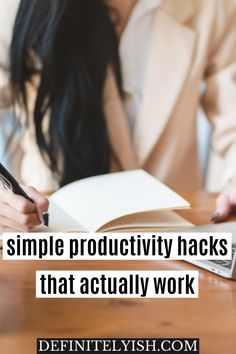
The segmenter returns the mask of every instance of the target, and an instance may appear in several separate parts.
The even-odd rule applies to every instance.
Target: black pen
[[[34,202],[27,194],[19,184],[17,181],[4,166],[0,163],[0,180],[2,183],[5,190],[13,192],[15,194],[22,196],[26,199],[30,201],[31,203],[35,203]],[[44,226],[48,226],[49,224],[49,213],[47,212],[43,212],[42,217],[42,221]]]

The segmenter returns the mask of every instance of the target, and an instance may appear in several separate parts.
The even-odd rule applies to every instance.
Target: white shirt
[[[143,96],[144,87],[148,57],[154,14],[156,9],[163,0],[138,0],[134,8],[127,25],[121,37],[119,50],[120,54],[123,83],[124,98],[123,103],[131,133],[132,135],[135,122],[138,118]]]

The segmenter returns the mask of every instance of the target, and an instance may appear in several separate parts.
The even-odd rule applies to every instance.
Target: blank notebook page
[[[134,171],[122,172],[93,177],[81,180],[64,187],[50,197],[51,201],[59,206],[84,227],[91,232],[95,231],[103,225],[110,221],[125,215],[152,210],[186,208],[190,206],[188,202],[143,170],[132,170]]]

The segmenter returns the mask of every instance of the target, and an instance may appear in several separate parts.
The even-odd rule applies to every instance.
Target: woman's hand
[[[42,213],[48,211],[49,202],[45,197],[32,187],[23,188],[29,196],[35,203],[32,203],[23,197],[12,193],[3,189],[0,189],[0,232],[16,232],[14,231],[28,232],[33,231],[34,227],[42,223]]]
[[[229,216],[231,212],[236,211],[236,177],[234,177],[224,190],[221,193],[217,199],[216,204],[216,209],[212,216],[212,221],[217,222],[225,221]]]

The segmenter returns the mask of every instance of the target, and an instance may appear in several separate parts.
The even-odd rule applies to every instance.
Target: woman
[[[33,184],[41,190],[55,189],[59,185],[63,185],[78,179],[111,171],[142,167],[177,190],[188,190],[201,188],[202,180],[198,162],[196,134],[196,110],[199,103],[198,83],[204,78],[207,84],[202,104],[215,129],[212,144],[215,152],[232,167],[236,163],[227,157],[234,156],[236,137],[236,84],[236,15],[233,0],[209,1],[207,6],[203,0],[82,0],[22,0],[16,16],[10,52],[10,69],[13,97],[18,114],[28,125],[23,144],[25,154],[22,164],[22,176],[26,184]],[[30,230],[40,222],[39,217],[48,207],[48,202],[40,193],[29,187],[26,192],[35,200],[35,205],[17,196],[0,191],[1,207],[0,224],[2,230]],[[219,221],[225,219],[235,203],[236,181],[232,177],[227,188],[221,193],[213,219]]]

